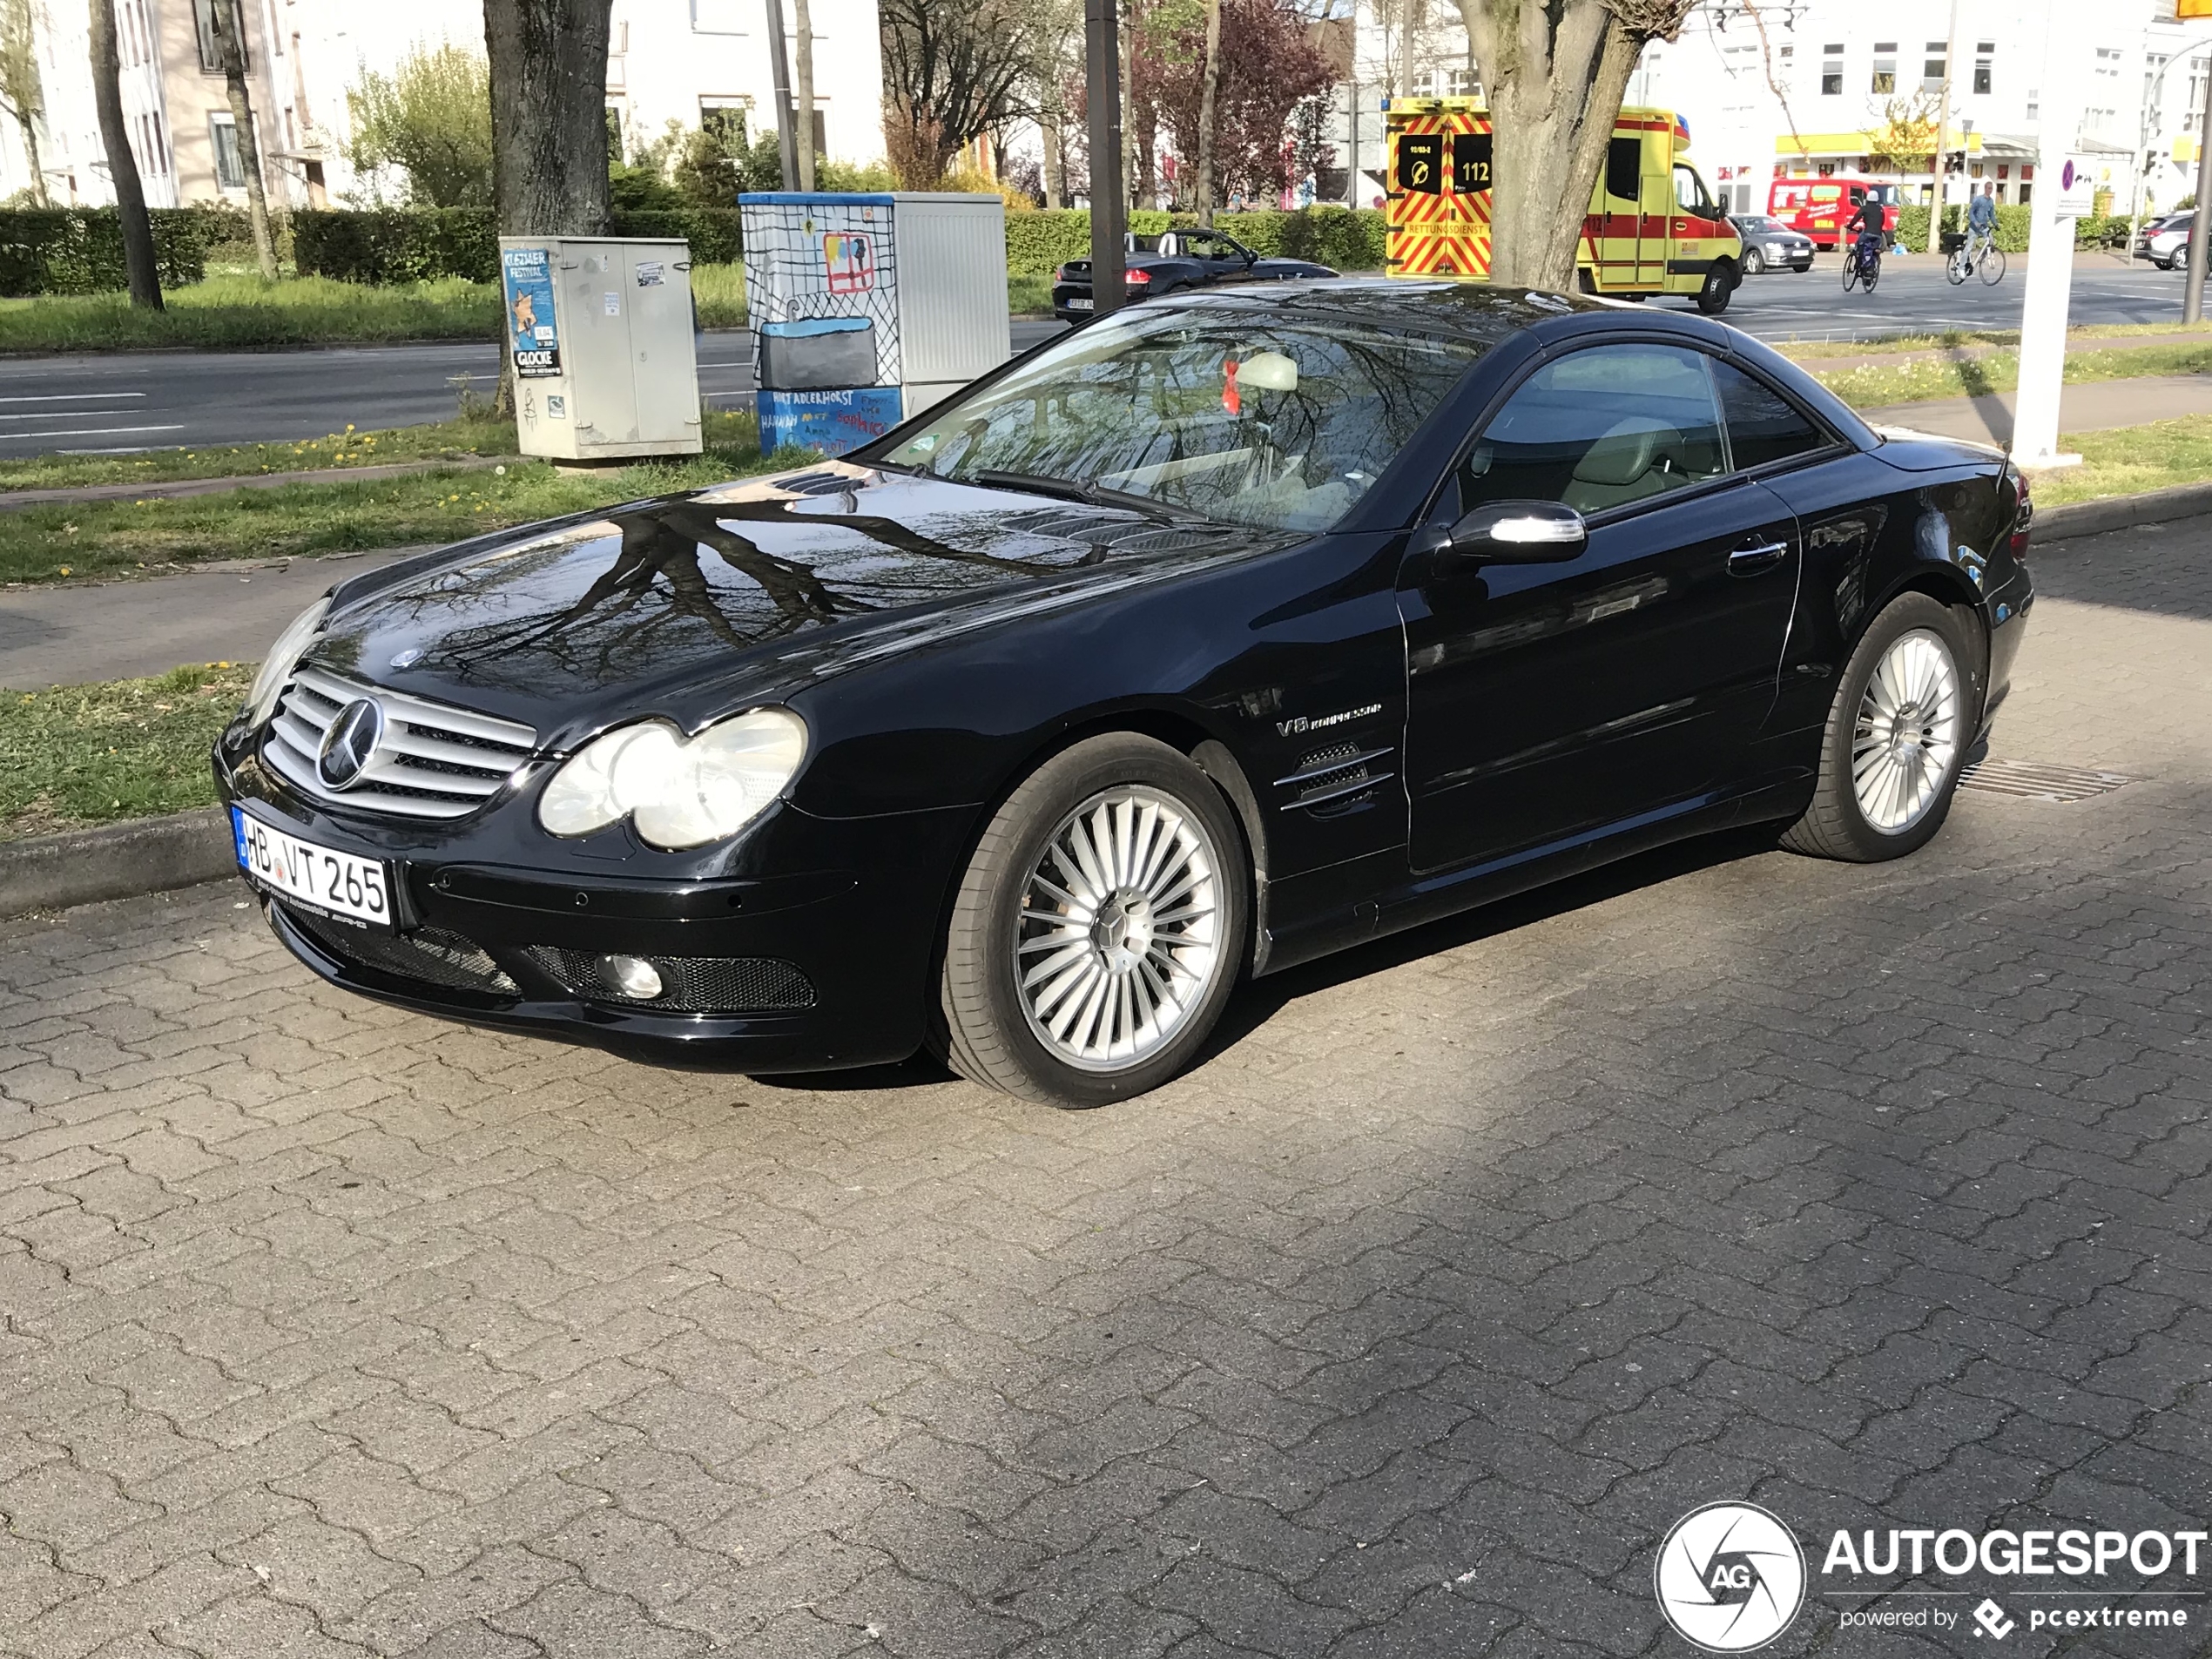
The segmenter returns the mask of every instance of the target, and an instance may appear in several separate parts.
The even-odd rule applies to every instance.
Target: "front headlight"
[[[616,729],[590,742],[560,766],[541,795],[537,813],[543,828],[557,836],[583,836],[631,816],[642,840],[664,850],[683,850],[734,835],[775,799],[794,775],[806,754],[806,728],[799,717],[782,708],[763,708],[724,719],[687,740],[675,726],[656,719]]]
[[[315,601],[289,624],[269,649],[258,672],[242,711],[257,728],[270,719],[298,662],[320,630],[331,605],[328,597]]]

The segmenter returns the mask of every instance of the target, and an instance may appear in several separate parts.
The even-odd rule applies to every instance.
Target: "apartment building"
[[[351,199],[365,187],[345,160],[350,119],[346,94],[369,71],[388,73],[417,50],[448,41],[482,51],[482,9],[469,0],[382,0],[368,8],[338,0],[227,0],[238,9],[267,190],[273,201],[304,206]],[[720,125],[750,137],[774,122],[772,67],[766,47],[765,0],[616,0],[607,76],[606,105],[626,152],[659,135],[668,124]],[[215,0],[115,0],[125,123],[149,205],[245,199],[245,172],[212,30]],[[60,205],[107,205],[114,195],[91,91],[88,0],[39,0],[34,25],[47,107],[41,126],[41,167],[51,199]],[[862,164],[882,156],[880,53],[874,0],[813,0],[816,141],[823,153]],[[23,191],[31,183],[25,152],[13,122],[0,121],[0,196]],[[786,51],[794,50],[786,4]]]

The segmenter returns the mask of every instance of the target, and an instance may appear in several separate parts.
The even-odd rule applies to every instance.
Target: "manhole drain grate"
[[[2138,780],[2128,775],[2060,765],[2006,759],[1986,759],[1968,765],[1960,775],[1959,787],[1995,794],[2058,803],[2074,803]]]

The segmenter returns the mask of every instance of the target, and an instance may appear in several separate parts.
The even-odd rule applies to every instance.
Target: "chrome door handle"
[[[1755,575],[1779,563],[1788,555],[1789,548],[1785,542],[1774,542],[1737,548],[1730,553],[1727,562],[1728,573],[1736,576]]]

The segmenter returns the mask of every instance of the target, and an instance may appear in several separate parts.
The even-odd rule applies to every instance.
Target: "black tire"
[[[1727,260],[1717,260],[1709,271],[1696,298],[1696,307],[1703,314],[1717,315],[1726,311],[1738,280],[1735,267]]]
[[[1849,294],[1853,289],[1858,278],[1858,263],[1855,255],[1846,251],[1844,258],[1841,274],[1842,291]]]
[[[1983,282],[1992,287],[2002,280],[2006,268],[2005,254],[2002,250],[1993,246],[1985,253],[1979,267]]]
[[[1814,797],[1803,815],[1782,833],[1782,845],[1801,853],[1853,862],[1879,861],[1908,855],[1933,838],[1946,818],[1969,748],[1979,729],[1985,687],[1980,651],[1959,612],[1922,593],[1906,593],[1885,608],[1864,634],[1846,665],[1825,727]],[[1917,630],[1936,636],[1950,653],[1959,705],[1952,752],[1931,803],[1914,821],[1897,831],[1885,831],[1871,822],[1860,805],[1853,778],[1854,751],[1862,701],[1877,665],[1897,641]]]
[[[1764,257],[1757,248],[1745,249],[1742,268],[1746,275],[1755,275],[1762,273],[1764,269]]]
[[[1206,1040],[1239,981],[1248,955],[1251,861],[1236,814],[1218,788],[1197,765],[1170,745],[1124,732],[1087,739],[1050,759],[1015,787],[984,829],[955,894],[947,930],[941,989],[945,1060],[971,1082],[1018,1096],[1066,1108],[1088,1108],[1142,1094],[1169,1081],[1186,1066]],[[1035,916],[1023,909],[1024,894],[1050,842],[1076,813],[1101,794],[1134,786],[1172,802],[1201,831],[1214,854],[1215,958],[1210,975],[1170,1035],[1157,1047],[1119,1068],[1074,1064],[1039,1035],[1017,984],[1016,947]]]

